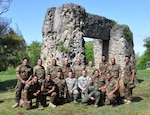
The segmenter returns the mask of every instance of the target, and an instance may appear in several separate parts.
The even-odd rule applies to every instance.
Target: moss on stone
[[[68,53],[68,49],[64,46],[64,41],[60,41],[57,45],[56,43],[56,50],[66,53]]]
[[[131,40],[133,35],[131,31],[130,32],[129,28],[124,27],[123,30],[125,36],[127,40]]]
[[[118,23],[116,21],[112,21],[110,24],[111,28],[112,28]]]

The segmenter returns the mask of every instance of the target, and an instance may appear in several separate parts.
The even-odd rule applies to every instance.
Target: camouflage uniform
[[[112,91],[117,87],[119,87],[118,82],[115,78],[110,78],[110,80],[106,80],[106,93],[108,93]],[[119,94],[119,93],[118,89],[114,94],[110,95],[111,96],[106,95],[105,104],[109,105],[110,104],[116,104],[117,100],[116,100]]]
[[[75,75],[75,78],[78,79],[82,74],[82,70],[85,70],[85,65],[80,64],[79,66],[78,64],[73,67],[73,71]]]
[[[75,78],[71,78],[69,77],[65,79],[66,81],[67,86],[68,90],[67,100],[70,101],[72,101],[72,96],[74,100],[77,100],[78,96],[79,93],[77,87],[78,89],[77,84],[77,79]],[[72,91],[73,93],[73,95],[69,95],[71,94],[68,92]]]
[[[105,89],[103,87],[100,91],[99,88],[100,88],[105,86],[105,81],[106,81],[105,77],[98,75],[100,76],[95,76],[93,77],[94,81],[94,83],[96,83],[98,87],[98,90],[101,92],[101,103],[103,106],[105,99]]]
[[[32,99],[35,98],[36,98],[36,106],[39,106],[39,101],[41,104],[41,97],[40,90],[40,86],[39,82],[35,83],[34,83],[31,81],[25,85],[24,89],[24,93],[26,93],[26,97],[25,98],[25,94],[23,100],[24,100],[24,104],[23,107],[27,109],[30,109],[32,105]],[[25,100],[30,101],[30,105],[26,105],[25,102],[27,101]],[[32,94],[37,93],[38,92],[37,96],[36,96]]]
[[[87,68],[86,66],[87,75],[91,77],[92,77],[94,73],[95,67],[93,65],[92,67],[88,66]]]
[[[82,98],[82,102],[85,103],[87,103],[91,98],[92,97],[96,98],[95,99],[95,105],[99,105],[98,104],[100,100],[100,92],[98,90],[97,84],[93,83],[94,84],[87,84],[86,87],[85,94]]]
[[[95,83],[99,86],[97,87],[101,87],[105,85],[105,77],[103,77],[99,75],[100,76],[95,76],[93,77],[94,81],[94,83]]]
[[[132,90],[135,86],[134,81],[133,84],[130,84],[130,82],[132,79],[132,70],[135,70],[135,68],[133,64],[131,63],[129,63],[125,65],[124,70],[124,79],[125,93],[125,98],[131,100],[132,96]]]
[[[62,71],[60,67],[61,66],[55,65],[51,65],[47,67],[47,75],[50,74],[51,74],[51,79],[54,80],[52,79],[56,78],[56,74],[58,71]]]
[[[17,74],[18,72],[19,74],[23,80],[27,81],[32,74],[32,72],[33,72],[31,67],[27,65],[25,66],[21,64],[21,65],[18,66],[16,70]],[[18,78],[17,84],[15,88],[16,88],[16,94],[15,99],[16,97],[15,101],[16,99],[16,103],[20,103],[19,102],[21,98],[21,95],[22,91],[24,88],[25,84],[23,84]]]
[[[62,69],[64,79],[66,79],[68,76],[69,71],[72,71],[71,67],[67,66],[67,67],[64,66],[60,69]]]
[[[45,70],[43,66],[36,65],[33,69],[33,76],[37,76],[38,78],[38,80],[41,86],[43,80],[45,79]]]
[[[102,77],[105,77],[106,75],[107,69],[109,65],[109,63],[107,62],[101,62],[99,65],[99,69]]]
[[[120,65],[116,64],[112,64],[108,66],[107,72],[110,72],[112,77],[116,79],[118,79],[120,76],[121,70]]]
[[[56,85],[57,99],[56,100],[61,103],[64,103],[65,99],[64,100],[64,95],[68,94],[67,93],[67,85],[65,80],[63,79],[56,78],[53,80]]]
[[[51,80],[47,81],[46,79],[42,82],[42,86],[40,87],[44,87],[44,91],[42,91],[42,97],[43,99],[42,100],[45,106],[46,102],[46,96],[49,96],[50,98],[50,103],[54,103],[55,102],[56,92],[56,91],[55,83]],[[55,90],[53,92],[49,93],[48,91],[50,91],[53,87]]]

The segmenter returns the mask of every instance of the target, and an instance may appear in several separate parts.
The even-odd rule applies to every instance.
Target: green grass
[[[150,115],[150,71],[146,70],[139,70],[136,75],[140,83],[133,91],[133,103],[132,103],[128,105],[124,104],[120,105],[115,108],[114,108],[110,106],[102,106],[98,108],[94,108],[93,106],[89,105],[82,104],[79,102],[76,104],[72,103],[68,103],[64,105],[59,106],[55,108],[52,108],[46,107],[44,110],[40,111],[36,109],[26,110],[22,108],[18,107],[19,108],[12,109],[11,106],[15,103],[14,99],[15,93],[14,86],[15,88],[16,81],[15,70],[9,70],[11,71],[1,72],[0,75],[0,115]]]

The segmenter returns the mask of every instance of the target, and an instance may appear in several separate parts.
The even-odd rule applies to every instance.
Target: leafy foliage
[[[129,29],[129,28],[124,27],[123,30],[125,36],[127,40],[133,39],[132,38],[133,34],[132,33]]]
[[[86,42],[85,45],[85,52],[86,60],[87,62],[92,61],[94,62],[94,54],[93,49],[94,45],[93,47],[93,41],[88,41],[90,42]]]
[[[30,62],[30,64],[32,67],[36,65],[37,60],[40,58],[41,48],[41,43],[37,41],[32,41],[32,43],[28,46],[27,47],[26,51],[28,55]]]
[[[150,37],[148,37],[144,39],[145,45],[144,43],[144,47],[146,47],[146,50],[139,60],[138,59],[137,65],[138,69],[145,69],[146,67],[146,62],[149,61],[150,61]]]
[[[118,23],[116,21],[112,21],[110,24],[111,28],[112,28]]]
[[[68,53],[68,49],[64,46],[64,41],[61,41],[56,45],[56,49],[59,51],[66,53]]]
[[[15,67],[19,64],[22,57],[23,55],[24,57],[24,53],[23,52],[25,51],[26,45],[24,38],[21,37],[16,34],[13,29],[10,28],[9,32],[3,35],[3,36],[0,40],[0,55],[1,53],[0,62],[1,62],[0,67],[0,71],[8,69],[8,67]]]

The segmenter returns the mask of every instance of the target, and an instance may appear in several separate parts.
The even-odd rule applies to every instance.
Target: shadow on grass
[[[2,82],[1,80],[0,82],[0,92],[6,91],[9,90],[14,89],[15,86],[17,82],[17,80],[15,79],[11,80],[4,81]]]
[[[145,80],[142,79],[137,79],[138,82],[141,83]]]
[[[132,102],[139,102],[144,99],[141,98],[143,97],[136,96],[137,97],[133,97]]]
[[[1,100],[0,99],[0,103],[3,103],[5,101]]]

